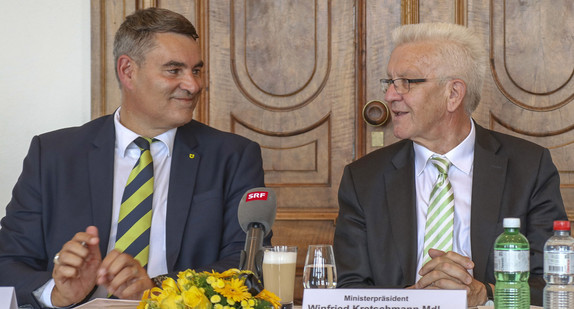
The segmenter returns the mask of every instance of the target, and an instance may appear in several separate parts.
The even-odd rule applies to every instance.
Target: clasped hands
[[[65,307],[82,301],[92,290],[97,285],[101,285],[107,288],[109,293],[121,299],[140,299],[144,291],[154,286],[145,269],[132,256],[113,250],[102,260],[99,244],[98,228],[94,226],[88,226],[85,232],[80,232],[64,245],[54,260],[55,264],[52,275],[55,285],[51,295],[52,304],[57,307]]]
[[[429,255],[432,259],[420,269],[419,273],[422,277],[414,285],[408,288],[421,289],[458,289],[467,291],[467,306],[471,307],[481,305],[485,303],[487,299],[486,289],[482,283],[471,276],[468,271],[474,268],[474,264],[471,259],[451,251],[445,253],[439,250],[429,249]]]

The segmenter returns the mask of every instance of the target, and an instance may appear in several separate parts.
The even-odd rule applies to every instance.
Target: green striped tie
[[[147,267],[149,252],[149,243],[152,213],[152,206],[154,183],[152,157],[150,151],[150,143],[157,140],[152,140],[148,138],[138,137],[133,141],[141,150],[140,156],[130,174],[123,194],[119,217],[115,248],[122,252],[129,254],[139,261],[143,267]]]
[[[427,219],[425,229],[424,252],[424,260],[423,265],[427,263],[431,259],[427,252],[431,248],[447,252],[452,251],[453,241],[454,200],[454,196],[451,184],[448,179],[448,173],[451,163],[447,158],[433,155],[430,160],[439,171],[439,175],[430,195],[429,206],[427,214]]]

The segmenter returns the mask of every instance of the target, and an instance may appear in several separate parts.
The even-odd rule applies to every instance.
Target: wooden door
[[[352,1],[318,1],[300,0],[278,1],[237,1],[211,1],[209,10],[210,44],[209,60],[211,73],[210,86],[209,123],[217,127],[246,136],[260,143],[263,154],[266,185],[273,188],[277,195],[278,205],[277,221],[274,226],[274,244],[298,245],[297,298],[301,299],[301,275],[308,244],[332,243],[337,207],[337,190],[344,165],[352,162],[354,149],[354,123],[356,83],[354,16]],[[230,73],[213,76],[214,72],[224,72],[231,69]]]
[[[386,76],[386,63],[391,51],[390,31],[401,24],[439,21],[463,24],[479,31],[491,58],[481,104],[473,116],[483,126],[531,140],[549,148],[560,172],[562,191],[570,218],[574,218],[574,104],[570,104],[574,96],[574,58],[573,54],[574,4],[569,0],[531,0],[515,1],[493,0],[242,0],[100,1],[92,0],[92,117],[112,113],[119,103],[119,91],[115,80],[111,50],[113,35],[124,17],[138,8],[160,6],[182,13],[197,27],[206,64],[205,89],[195,118],[216,128],[247,136],[262,146],[266,184],[276,191],[278,199],[277,221],[274,226],[274,244],[290,244],[299,246],[296,298],[299,303],[302,295],[301,276],[307,244],[332,243],[337,211],[337,190],[344,165],[378,148],[396,142],[389,121],[379,126],[368,125],[362,118],[382,120],[386,112],[383,105],[379,79]]]

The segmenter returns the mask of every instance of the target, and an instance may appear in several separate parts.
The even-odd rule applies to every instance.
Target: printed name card
[[[304,293],[302,309],[456,309],[467,308],[466,290],[426,290],[404,289],[305,289]]]
[[[18,306],[17,303],[14,287],[0,287],[0,309],[17,309]]]

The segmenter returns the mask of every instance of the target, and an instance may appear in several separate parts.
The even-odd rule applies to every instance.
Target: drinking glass
[[[297,253],[297,246],[274,246],[272,247],[265,247],[262,267],[263,273],[263,282],[265,289],[266,289],[276,294],[280,299],[282,309],[289,309],[293,308],[293,298],[295,282],[295,277]]]
[[[337,275],[332,245],[309,245],[304,268],[303,281],[304,288],[308,289],[311,288],[335,288],[337,283]]]

